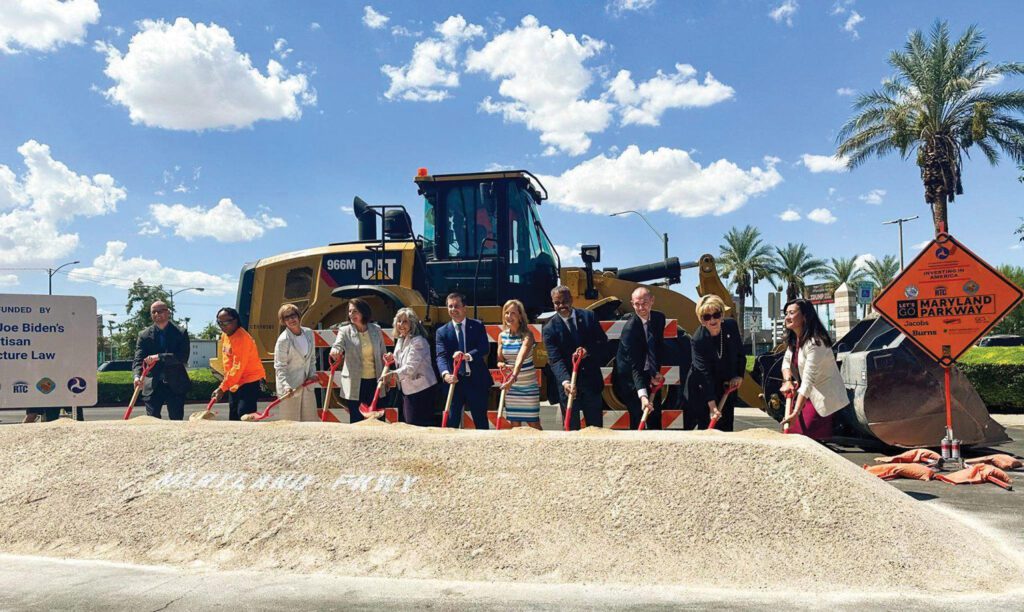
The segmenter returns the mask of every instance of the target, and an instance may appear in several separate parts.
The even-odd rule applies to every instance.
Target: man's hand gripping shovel
[[[123,417],[124,420],[128,420],[131,416],[134,407],[144,385],[145,379],[157,362],[155,361],[149,364],[143,363],[140,378],[140,384],[135,388],[129,404]]]
[[[453,360],[452,382],[450,384],[442,419],[442,428],[446,428],[448,421],[451,407],[454,397],[455,386],[458,382],[458,375],[463,359],[463,354],[460,352]]]
[[[646,429],[646,423],[649,416],[653,409],[654,398],[664,385],[665,383],[665,378],[660,378],[662,379],[653,385],[648,395],[649,401],[643,412],[640,423],[638,427],[638,431],[642,431]]]
[[[572,359],[572,373],[570,381],[570,387],[573,392],[569,394],[567,401],[564,419],[564,431],[570,431],[571,417],[575,395],[576,383],[581,362],[586,355],[586,350],[579,346],[573,354]]]

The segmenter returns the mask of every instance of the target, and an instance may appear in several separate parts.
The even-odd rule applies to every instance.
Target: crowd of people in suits
[[[468,408],[476,429],[489,429],[488,404],[494,380],[488,367],[490,340],[483,322],[468,317],[464,296],[454,292],[445,299],[450,320],[435,331],[433,356],[425,328],[413,308],[400,308],[393,318],[395,349],[388,355],[381,326],[373,320],[370,304],[358,297],[347,300],[349,324],[339,328],[329,355],[337,370],[336,385],[354,424],[364,418],[359,406],[370,404],[380,385],[401,390],[401,420],[416,426],[436,426],[438,390],[447,393],[450,426],[459,427]],[[745,359],[740,329],[720,298],[710,294],[699,299],[695,310],[701,325],[691,339],[681,329],[671,361],[679,368],[684,429],[734,430],[737,390],[744,379]],[[571,289],[561,285],[550,291],[554,314],[543,325],[541,336],[561,410],[571,429],[603,425],[605,381],[601,369],[608,357],[609,338],[593,312],[574,307]],[[784,419],[791,431],[822,440],[832,436],[832,415],[849,401],[831,350],[831,340],[810,302],[795,299],[785,306],[786,346],[782,393],[795,399],[795,409]],[[630,428],[661,429],[663,368],[670,360],[665,336],[666,316],[655,308],[654,293],[642,285],[631,294],[632,312],[626,317],[614,356],[614,393],[629,413]],[[141,387],[147,414],[159,418],[164,404],[171,419],[182,419],[185,396],[190,384],[186,370],[189,340],[171,321],[166,303],[156,301],[150,308],[153,324],[139,335],[134,366],[136,385]],[[506,419],[513,427],[540,428],[540,388],[534,362],[536,344],[523,303],[513,298],[502,306],[502,327],[496,350]],[[313,384],[317,379],[314,331],[300,324],[301,313],[294,304],[284,304],[277,314],[283,329],[275,344],[274,361],[280,418],[298,421],[320,420]],[[227,395],[231,421],[256,411],[264,370],[255,342],[242,326],[237,310],[223,307],[217,314],[224,377],[210,399],[216,401]]]

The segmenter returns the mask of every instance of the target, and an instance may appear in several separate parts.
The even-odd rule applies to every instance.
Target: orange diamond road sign
[[[1024,293],[1014,284],[950,235],[941,233],[880,293],[872,307],[884,318],[939,363],[948,366],[995,325],[1020,302]]]

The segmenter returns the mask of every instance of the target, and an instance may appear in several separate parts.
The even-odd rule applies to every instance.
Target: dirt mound
[[[610,583],[814,591],[858,590],[940,592],[950,589],[1001,592],[1024,582],[1021,566],[972,529],[916,501],[801,436],[658,432],[603,433],[444,431],[388,426],[280,422],[269,427],[217,421],[187,424],[139,418],[132,421],[2,427],[0,437],[0,552],[226,568],[270,568],[364,576],[556,583]],[[958,580],[934,569],[956,559]]]

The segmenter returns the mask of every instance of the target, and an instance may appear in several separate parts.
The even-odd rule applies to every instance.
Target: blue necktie
[[[462,331],[462,323],[456,323],[455,326],[456,330],[457,342],[459,347],[459,351],[466,353],[465,337]],[[464,360],[458,374],[461,375],[465,375],[468,369],[468,365]]]

